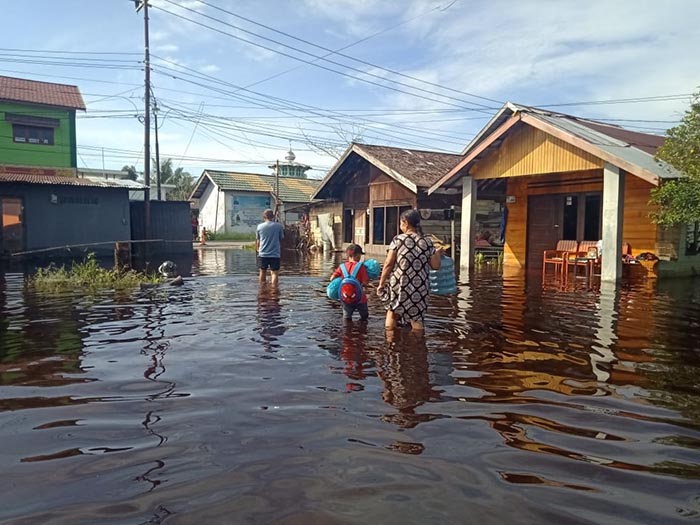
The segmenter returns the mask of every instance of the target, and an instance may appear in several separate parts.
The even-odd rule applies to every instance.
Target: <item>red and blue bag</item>
[[[363,295],[363,289],[361,284],[357,278],[357,274],[363,263],[361,262],[357,262],[354,267],[351,274],[348,271],[344,262],[341,266],[341,270],[343,274],[343,278],[340,284],[339,291],[339,298],[343,303],[353,305],[361,302]]]

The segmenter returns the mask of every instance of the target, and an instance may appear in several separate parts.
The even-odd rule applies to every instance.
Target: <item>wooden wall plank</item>
[[[625,173],[624,211],[623,224],[623,241],[629,244],[634,256],[644,252],[656,252],[657,227],[648,216],[653,209],[649,204],[650,195],[654,185],[632,174]]]
[[[504,178],[509,177],[527,176],[560,172],[567,172],[602,168],[604,163],[601,159],[531,126],[521,124],[505,138],[501,146],[490,153],[480,160],[470,169],[470,173],[476,179]]]
[[[524,268],[526,262],[527,218],[527,180],[520,178],[513,178],[507,180],[507,189],[506,194],[515,198],[515,202],[506,204],[508,211],[508,217],[506,225],[506,230],[504,250],[504,265]]]

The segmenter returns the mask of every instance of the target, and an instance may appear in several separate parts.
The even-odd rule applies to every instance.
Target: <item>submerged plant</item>
[[[141,284],[158,282],[158,278],[145,273],[132,270],[121,269],[117,267],[109,269],[101,267],[93,253],[89,253],[83,262],[74,262],[68,269],[66,266],[56,267],[52,265],[46,268],[39,268],[29,282],[39,291],[53,292],[75,290],[83,290],[94,291],[106,289],[121,290],[137,287]]]

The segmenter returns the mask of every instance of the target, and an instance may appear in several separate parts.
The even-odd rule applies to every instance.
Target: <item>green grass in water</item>
[[[221,232],[217,233],[211,232],[208,235],[208,240],[215,241],[223,241],[246,242],[255,241],[256,238],[255,233],[247,233],[227,232],[225,233]]]
[[[141,284],[150,283],[154,284],[159,282],[157,276],[131,270],[125,270],[117,268],[107,269],[100,267],[93,253],[89,253],[83,262],[73,263],[68,269],[64,266],[58,267],[40,268],[31,280],[31,284],[39,291],[54,292],[76,290],[90,291],[107,290],[124,290],[137,287]]]

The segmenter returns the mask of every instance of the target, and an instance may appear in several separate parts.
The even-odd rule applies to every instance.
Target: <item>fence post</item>
[[[130,266],[131,253],[130,248],[130,243],[120,242],[115,242],[114,249],[114,263],[116,268],[122,268]]]

